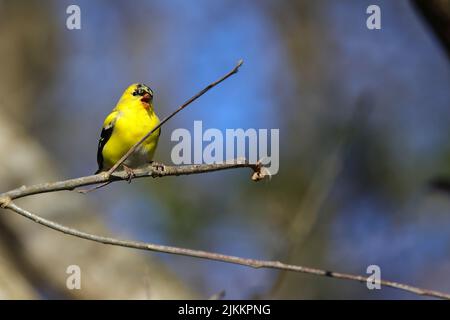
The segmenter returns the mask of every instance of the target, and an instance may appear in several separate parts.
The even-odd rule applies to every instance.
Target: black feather
[[[102,152],[104,147],[110,138],[112,134],[114,128],[113,124],[108,126],[102,129],[100,137],[98,144],[97,160],[98,166],[98,170],[94,173],[97,174],[104,170],[103,169],[103,157]]]

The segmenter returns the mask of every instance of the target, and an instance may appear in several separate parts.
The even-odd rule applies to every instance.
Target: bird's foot
[[[124,171],[126,172],[127,176],[126,181],[127,179],[128,183],[131,183],[132,180],[135,176],[134,170],[131,168],[125,165],[123,165]]]
[[[163,171],[165,170],[165,166],[164,164],[153,161],[151,163],[154,168],[159,171]]]

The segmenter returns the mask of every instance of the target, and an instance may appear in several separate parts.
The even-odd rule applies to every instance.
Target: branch
[[[414,0],[412,2],[416,9],[422,16],[424,18],[434,34],[441,44],[442,44],[443,48],[447,54],[448,58],[450,58],[450,8],[448,0]]]
[[[355,281],[363,283],[367,282],[367,277],[360,275],[350,274],[330,271],[296,265],[287,264],[277,261],[271,261],[251,259],[198,250],[140,242],[123,240],[95,235],[76,230],[41,217],[17,206],[9,198],[6,202],[4,197],[2,204],[0,201],[1,206],[37,223],[57,231],[80,238],[105,244],[137,249],[198,258],[240,265],[255,268],[263,268],[283,270],[309,274],[318,276]],[[420,295],[445,299],[450,299],[450,294],[431,290],[424,289],[396,282],[385,280],[380,280],[381,285]]]
[[[193,165],[171,166],[164,166],[160,170],[160,166],[148,165],[144,167],[133,169],[134,174],[133,179],[137,178],[150,177],[158,177],[188,175],[232,169],[241,168],[251,168],[254,172],[252,176],[252,180],[257,181],[266,177],[268,173],[260,163],[254,164],[249,163],[245,160],[236,159],[223,164],[203,164]],[[128,173],[123,170],[115,172],[111,175],[105,172],[93,175],[49,183],[43,183],[30,186],[23,186],[13,190],[0,194],[0,203],[6,203],[9,201],[27,196],[45,193],[68,190],[70,191],[80,187],[103,183],[108,183],[128,179]]]
[[[151,130],[126,152],[107,172],[108,175],[112,174],[141,144],[154,132],[159,129],[162,125],[172,118],[175,115],[204,94],[208,91],[228,78],[234,74],[238,73],[239,67],[243,64],[243,60],[241,59],[234,68],[220,79],[210,84],[203,89],[184,103],[175,111],[165,118],[156,126]]]

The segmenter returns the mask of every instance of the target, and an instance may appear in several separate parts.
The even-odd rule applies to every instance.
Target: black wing
[[[103,157],[102,152],[104,147],[110,138],[112,134],[114,128],[113,124],[111,124],[106,127],[102,129],[98,145],[97,160],[98,166],[98,170],[94,173],[97,174],[103,170]]]

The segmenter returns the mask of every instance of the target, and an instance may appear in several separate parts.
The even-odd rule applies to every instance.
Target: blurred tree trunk
[[[431,28],[433,32],[442,45],[448,56],[450,58],[450,0],[413,0],[413,4],[415,5],[416,9],[423,17]]]
[[[265,8],[266,14],[271,18],[286,51],[286,56],[291,67],[296,92],[300,92],[301,101],[282,101],[282,97],[277,105],[290,105],[294,107],[284,111],[290,113],[284,129],[285,135],[291,137],[309,137],[297,142],[295,151],[291,151],[298,160],[295,170],[296,174],[304,170],[299,176],[291,175],[292,181],[282,181],[283,186],[293,185],[291,197],[299,200],[291,207],[282,209],[287,223],[283,232],[286,250],[285,254],[275,257],[288,263],[322,266],[327,253],[326,241],[327,227],[333,219],[333,204],[324,207],[330,189],[340,169],[340,153],[337,147],[338,139],[322,144],[324,123],[320,115],[325,114],[326,98],[334,93],[328,79],[325,61],[331,45],[328,40],[326,27],[314,19],[326,11],[324,1],[280,1],[275,4],[268,2]],[[277,271],[273,285],[267,293],[270,298],[319,298],[326,295],[332,296],[333,289],[325,282],[305,276]],[[328,91],[317,91],[324,88]],[[286,189],[279,189],[284,193]]]

